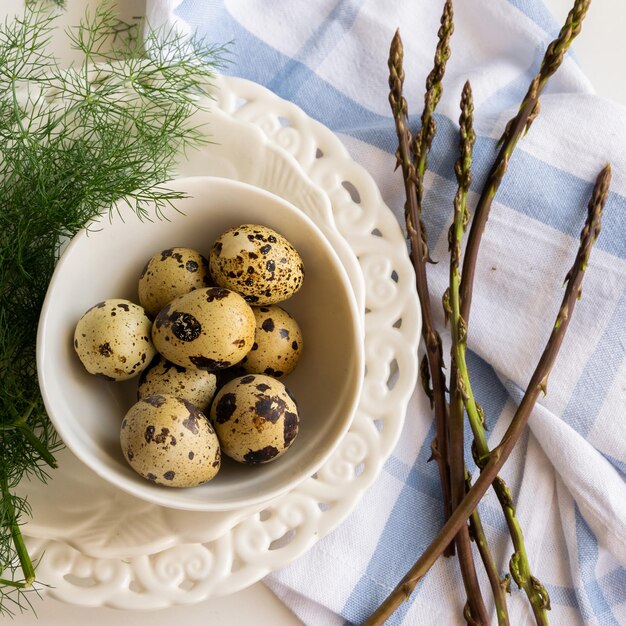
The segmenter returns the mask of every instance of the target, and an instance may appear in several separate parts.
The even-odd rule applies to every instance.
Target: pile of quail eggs
[[[293,246],[277,232],[262,225],[244,224],[221,233],[210,249],[209,260],[193,249],[178,247],[159,252],[148,261],[140,277],[138,287],[139,305],[125,299],[110,299],[96,304],[83,315],[75,328],[74,349],[88,372],[113,382],[139,377],[137,400],[121,421],[120,440],[123,456],[139,475],[157,484],[175,487],[193,487],[211,480],[220,470],[222,453],[238,462],[252,465],[270,462],[286,452],[298,434],[299,418],[294,396],[280,380],[295,369],[302,351],[302,336],[297,321],[278,304],[294,295],[302,286],[304,271],[302,260]]]

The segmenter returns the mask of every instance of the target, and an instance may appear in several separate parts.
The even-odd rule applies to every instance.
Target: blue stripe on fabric
[[[603,402],[611,388],[626,356],[626,288],[625,288],[602,335],[579,377],[568,402],[560,418],[584,437],[588,437],[602,408]],[[519,404],[524,391],[514,382],[510,380],[506,387],[511,397]],[[626,477],[626,462],[602,453],[622,474]],[[592,396],[589,392],[590,388],[600,391]]]
[[[269,89],[277,93],[284,90],[286,85],[288,90],[297,90],[309,80],[310,70],[320,65],[329,53],[333,50],[337,43],[352,26],[359,12],[364,0],[340,0],[333,10],[326,17],[321,24],[289,62],[285,64],[267,85]]]
[[[389,475],[395,479],[410,486],[435,500],[441,499],[441,489],[438,474],[429,474],[414,467],[412,468],[405,463],[394,456],[391,456],[384,465],[384,471]],[[484,526],[489,527],[497,531],[506,532],[507,529],[500,506],[493,506],[487,502],[480,502],[480,509],[481,518]],[[424,459],[422,468],[424,468],[426,462]],[[471,458],[471,455],[466,454],[466,458]]]
[[[601,337],[579,378],[568,403],[562,415],[562,419],[570,425],[585,438],[587,438],[602,407],[603,402],[610,390],[626,356],[626,287]],[[588,392],[590,388],[598,391],[592,395]]]
[[[536,73],[535,69],[539,67],[537,57],[534,63],[523,73],[494,93],[487,99],[480,103],[475,109],[475,119],[480,118],[480,122],[482,127],[488,124],[494,125],[499,121],[503,111],[511,110],[516,111],[527,92],[529,84]],[[540,63],[541,55],[538,59]]]
[[[570,588],[546,583],[545,586],[550,598],[551,605],[556,606],[566,606],[574,608],[578,608],[578,603],[574,589]]]
[[[507,0],[510,4],[516,8],[529,18],[542,29],[552,37],[556,37],[560,29],[560,25],[542,0]]]
[[[506,0],[513,6],[524,14],[549,35],[550,40],[554,40],[557,36],[566,19],[564,14],[562,23],[556,18],[543,0]],[[571,47],[567,54],[579,65],[579,62],[574,49]],[[547,47],[549,42],[547,41],[542,44],[542,55]]]
[[[423,459],[421,468],[410,467],[392,455],[387,461],[384,466],[384,471],[397,480],[403,483],[407,486],[417,490],[435,500],[441,498],[441,492],[438,474],[434,474],[424,471],[426,466],[427,459]]]
[[[510,172],[498,193],[497,200],[503,205],[577,238],[584,221],[585,207],[590,196],[592,184],[546,163],[522,151],[516,151],[511,159]],[[376,114],[351,99],[302,64],[301,73],[307,80],[294,85],[285,80],[275,93],[299,105],[308,115],[321,121],[333,131],[345,133],[391,153],[395,152],[397,141],[391,117]],[[198,33],[212,41],[236,40],[237,57],[227,69],[228,73],[235,74],[266,85],[292,60],[253,35],[232,18],[224,8],[207,9],[211,17],[198,26]],[[431,242],[441,235],[442,225],[449,222],[455,186],[454,165],[458,149],[458,132],[455,122],[437,114],[438,131],[429,162],[430,170],[452,182],[444,204],[425,214]],[[626,197],[611,193],[605,211],[603,229],[597,244],[598,248],[626,260],[626,238],[622,235],[623,215],[626,210]],[[474,149],[472,191],[480,191],[496,152],[496,140],[479,136]],[[177,16],[194,23],[194,0],[185,0],[176,11]],[[417,128],[417,116],[411,120],[413,128]],[[381,86],[381,96],[387,87]],[[430,225],[431,214],[435,224]]]
[[[616,569],[600,578],[600,583],[604,591],[604,594],[611,607],[626,603],[626,569],[622,567],[617,567]]]
[[[436,534],[442,522],[441,509],[441,495],[438,476],[434,463],[426,464],[430,451],[430,444],[435,433],[433,425],[420,450],[414,465],[410,468],[392,456],[385,465],[385,470],[396,479],[403,481],[404,485],[391,512],[381,536],[364,574],[357,583],[344,605],[342,615],[345,619],[359,623],[368,615],[367,609],[375,608],[376,594],[381,592],[380,588],[373,586],[371,580],[384,581],[391,589],[397,582],[392,573],[407,571]],[[506,391],[490,365],[475,354],[468,352],[468,366],[473,373],[474,389],[493,425],[502,412],[507,402]],[[482,504],[483,521],[503,532],[506,526],[500,511]],[[403,603],[389,624],[400,624],[419,592],[419,587],[407,602]],[[397,538],[409,536],[413,539],[414,546],[404,546],[400,554],[397,550]],[[389,568],[386,557],[390,552],[395,554],[394,568]],[[382,593],[378,601],[384,598]]]
[[[496,125],[501,119],[502,113],[510,110],[512,115],[516,113],[529,88],[530,83],[539,72],[545,52],[547,42],[539,42],[535,47],[533,60],[526,69],[511,81],[500,88],[475,107],[474,118],[480,120],[480,127],[484,128]],[[544,94],[553,91],[550,81],[545,87]]]
[[[576,532],[579,570],[581,575],[582,589],[576,589],[582,614],[585,619],[596,617],[603,626],[620,626],[611,610],[611,607],[596,577],[596,571],[599,555],[599,550],[596,538],[581,514],[579,508],[575,505]]]
[[[502,510],[499,505],[492,505],[487,501],[482,500],[479,505],[479,511],[483,527],[488,530],[491,529],[495,532],[488,532],[489,540],[490,542],[495,533],[508,536],[508,533]],[[493,541],[497,541],[495,536]]]
[[[418,457],[392,509],[364,574],[354,587],[341,612],[344,619],[356,623],[362,623],[380,603],[391,589],[397,584],[400,572],[407,571],[432,540],[441,526],[443,521],[440,490],[434,499],[420,490],[422,478],[417,477],[426,472],[430,474],[430,481],[438,481],[437,468],[434,462],[425,464],[430,455],[430,443],[436,432],[432,426],[419,452]],[[401,624],[413,602],[419,594],[419,585],[408,601],[403,603],[386,624],[390,626]],[[393,568],[389,562],[389,554],[394,554]],[[386,589],[372,583],[373,580],[385,585]],[[398,550],[400,544],[402,549]]]
[[[235,41],[234,56],[225,73],[248,79],[267,86],[290,65],[292,73],[298,73],[299,81],[282,80],[272,91],[278,95],[297,104],[310,116],[321,121],[330,128],[337,131],[349,132],[354,121],[358,120],[359,126],[382,126],[390,124],[388,119],[372,112],[353,101],[327,82],[319,77],[302,62],[281,53],[251,33],[233,18],[224,7],[219,6],[209,11],[210,19],[205,19],[201,25],[194,22],[197,12],[194,0],[186,0],[176,9],[175,14],[197,28],[198,35],[214,42]],[[202,4],[202,16],[207,11]]]
[[[467,365],[470,373],[470,380],[476,400],[481,404],[485,412],[487,430],[492,430],[497,420],[502,413],[509,398],[506,388],[501,382],[491,365],[469,349],[466,354]]]
[[[199,0],[184,0],[174,12],[177,17],[189,23],[191,27],[196,29],[197,34],[216,44],[235,43],[229,50],[228,58],[230,62],[225,69],[224,73],[236,75],[263,84],[267,84],[269,71],[275,73],[291,61],[289,57],[263,42],[248,31],[232,17],[222,2],[215,2]],[[202,16],[202,24],[196,24],[198,14]]]
[[[577,240],[585,221],[586,209],[593,187],[592,183],[548,164],[519,149],[511,158],[509,172],[498,192],[496,199],[498,203],[562,232]],[[448,184],[440,183],[436,197],[429,198],[430,192],[424,197],[424,213],[430,242],[437,241],[449,223],[456,184],[453,172],[458,150],[458,129],[452,121],[440,115],[436,115],[438,130],[428,164],[430,170],[447,180]],[[624,215],[626,211],[626,197],[612,192],[608,197],[603,217],[602,231],[595,247],[622,259],[626,259],[626,238],[623,234]],[[351,127],[335,129],[353,136],[360,140],[393,153],[398,142],[390,119],[384,118],[376,124],[368,124],[368,128]],[[485,137],[478,137],[474,146],[472,191],[480,193],[496,153],[496,140]],[[572,244],[572,262],[576,252],[576,245]],[[411,122],[414,129],[418,126],[412,117]]]
[[[600,451],[603,455],[621,474],[623,479],[626,481],[626,462],[619,460],[608,454],[604,453]]]

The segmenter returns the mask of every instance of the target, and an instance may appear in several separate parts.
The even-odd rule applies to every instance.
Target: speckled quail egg
[[[181,247],[175,247],[156,254],[148,261],[140,277],[138,288],[139,301],[149,315],[154,316],[168,303],[177,297],[196,289],[209,287],[211,283],[207,259],[198,252],[192,249]]]
[[[216,374],[194,368],[186,368],[175,364],[158,355],[140,375],[138,390],[138,399],[154,395],[171,395],[185,399],[203,411],[208,409],[216,391],[217,384]]]
[[[228,230],[218,237],[210,251],[209,261],[211,276],[217,285],[239,292],[250,304],[261,305],[273,304],[286,300],[298,291],[302,285],[304,276],[303,262],[295,248],[281,235],[273,230],[264,226],[252,224],[245,224]]]
[[[199,289],[178,297],[163,308],[158,314],[153,325],[152,336],[155,347],[168,360],[184,367],[194,367],[210,371],[228,367],[242,359],[250,350],[254,341],[255,318],[251,308],[240,295],[227,289],[215,288]]]
[[[74,335],[74,348],[81,361],[89,373],[101,376],[109,380],[121,381],[133,378],[149,365],[156,352],[151,340],[151,323],[143,308],[127,300],[121,299],[110,299],[98,303],[84,314],[77,324]]]
[[[264,307],[253,307],[256,323],[255,340],[251,350],[240,363],[243,370],[249,373],[265,374],[278,378],[282,378],[294,370],[301,356],[303,343],[301,331],[297,322],[287,311],[276,305]]]
[[[295,400],[283,383],[267,375],[247,375],[235,379],[225,385],[217,394],[211,408],[210,418],[218,436],[223,453],[236,461],[247,464],[267,463],[281,456],[292,444],[298,432],[299,418]]]
[[[143,477],[157,484],[174,487],[193,487],[211,480],[220,469],[221,457],[219,442],[214,429],[204,414],[188,401],[168,395],[153,395],[142,399],[132,406],[122,421],[120,432],[120,441],[123,455],[134,470]]]

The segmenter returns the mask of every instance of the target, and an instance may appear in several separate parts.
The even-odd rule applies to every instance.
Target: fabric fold
[[[492,210],[479,255],[469,334],[469,367],[475,394],[486,411],[491,446],[506,429],[550,332],[562,297],[562,281],[574,258],[595,175],[611,160],[614,174],[601,234],[592,253],[580,301],[549,382],[548,394],[533,411],[528,433],[502,472],[516,497],[518,513],[534,571],[552,597],[551,623],[557,626],[626,624],[626,220],[626,108],[597,96],[570,52],[541,98],[542,111],[517,148]],[[153,25],[165,24],[206,37],[211,43],[233,42],[226,73],[254,80],[290,100],[339,135],[356,161],[368,169],[400,223],[404,203],[401,177],[393,171],[396,140],[387,100],[387,56],[392,35],[399,25],[404,36],[407,98],[414,128],[418,127],[426,76],[431,67],[442,3],[341,0],[266,2],[259,0],[148,0],[147,14]],[[267,583],[306,624],[361,623],[394,586],[442,525],[437,469],[426,462],[433,433],[429,406],[419,390],[411,401],[399,445],[384,465],[381,475],[346,521],[297,561],[267,577]],[[425,181],[424,214],[432,256],[440,262],[429,269],[432,302],[438,304],[448,279],[447,235],[456,185],[453,166],[458,154],[458,102],[463,83],[470,78],[475,96],[476,147],[469,205],[473,210],[506,121],[514,114],[540,64],[545,49],[560,27],[541,0],[477,0],[455,3],[455,31],[437,120],[438,128]],[[463,589],[455,559],[441,559],[388,624],[462,624]],[[490,492],[479,507],[502,576],[507,570],[512,548],[497,500]],[[524,593],[514,589],[509,604],[512,625],[534,624]],[[443,313],[434,304],[438,327],[443,327]]]

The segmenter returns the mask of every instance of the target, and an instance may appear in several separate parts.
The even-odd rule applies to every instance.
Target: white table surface
[[[301,623],[262,583],[258,583],[245,590],[227,597],[215,599],[191,606],[182,606],[164,610],[135,612],[101,608],[83,608],[64,604],[49,598],[34,602],[38,617],[31,612],[16,616],[12,623],[18,626],[41,624],[48,626],[62,626],[84,624],[92,626],[107,626],[113,623],[121,623],[125,626],[169,626],[174,623],[199,623],[204,625],[237,626],[243,623],[252,623],[256,626],[294,626]],[[611,0],[594,0],[584,26],[583,34],[574,45],[574,50],[583,69],[589,77],[598,94],[626,105],[626,81],[619,69],[622,59],[626,58],[626,38],[622,37],[626,24],[626,2]],[[67,0],[68,10],[62,21],[67,24],[75,24],[84,7],[97,5],[97,0]],[[127,19],[144,13],[145,0],[120,0],[120,15]],[[572,0],[545,0],[560,22],[564,17],[572,4]],[[15,0],[0,0],[0,16],[5,15],[16,6]]]

